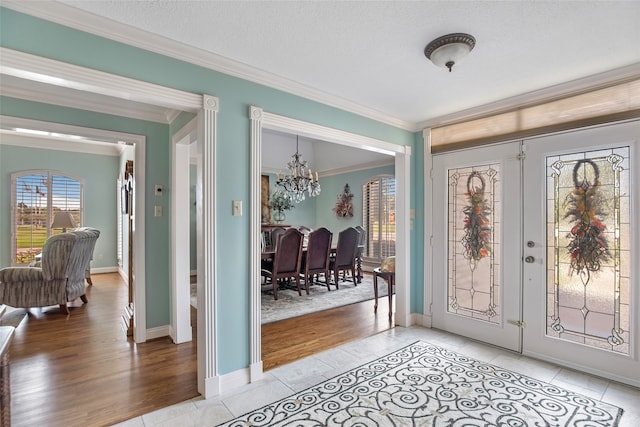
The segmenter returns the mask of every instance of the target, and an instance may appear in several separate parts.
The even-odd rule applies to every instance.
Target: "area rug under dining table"
[[[349,277],[347,281],[340,281],[338,290],[332,283],[330,292],[324,283],[315,284],[310,286],[310,294],[306,295],[306,291],[302,285],[302,296],[298,295],[294,282],[278,291],[278,300],[274,300],[271,285],[262,286],[261,299],[261,315],[263,324],[324,310],[374,299],[373,278],[371,274],[364,274],[361,282],[356,287]],[[386,314],[388,310],[387,297],[388,293],[386,281],[378,279],[379,303],[378,310]]]
[[[622,415],[620,408],[502,368],[485,363],[422,341],[418,341],[399,350],[288,397],[220,425],[225,427],[292,426],[514,426],[617,426]]]

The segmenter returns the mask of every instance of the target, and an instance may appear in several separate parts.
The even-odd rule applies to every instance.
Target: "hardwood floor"
[[[80,301],[74,302],[69,316],[61,315],[58,306],[41,309],[30,309],[28,318],[16,329],[11,351],[12,426],[99,426],[110,425],[197,396],[196,359],[196,342],[174,345],[168,337],[137,344],[126,338],[120,326],[120,314],[126,302],[127,288],[116,273],[92,275],[94,285],[87,287],[88,304],[82,305]]]
[[[59,306],[29,310],[29,316],[16,330],[11,348],[12,426],[102,426],[114,424],[197,396],[196,342],[173,345],[168,337],[137,344],[125,337],[120,327],[120,315],[126,301],[126,286],[119,276],[114,273],[92,275],[94,285],[87,288],[88,305],[82,305],[79,300],[70,305],[71,315],[60,315]],[[377,316],[373,316],[373,301],[361,303],[273,323],[262,327],[263,367],[268,370],[352,340],[372,335],[390,327],[385,303]]]
[[[262,350],[263,370],[267,371],[274,368],[357,339],[365,338],[388,329],[393,326],[388,317],[388,306],[384,298],[379,305],[378,312],[375,316],[373,310],[374,301],[372,300],[298,317],[267,324],[262,326]]]

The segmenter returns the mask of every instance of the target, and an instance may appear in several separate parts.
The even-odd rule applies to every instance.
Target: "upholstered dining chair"
[[[301,295],[300,280],[301,261],[302,255],[303,234],[299,232],[296,228],[289,228],[279,237],[273,261],[273,266],[271,270],[262,268],[261,275],[270,280],[273,286],[274,300],[278,299],[277,295],[279,283],[279,279],[289,279],[294,278],[297,285],[298,294]]]
[[[305,279],[305,286],[307,294],[309,294],[309,286],[312,281],[312,277],[323,273],[328,290],[330,290],[330,272],[329,267],[332,238],[333,234],[326,227],[321,227],[309,233],[307,248],[304,258],[304,267],[303,275]]]
[[[355,262],[359,232],[353,227],[348,227],[340,232],[338,235],[338,240],[335,255],[330,262],[330,268],[333,272],[336,289],[339,289],[339,271],[350,272],[355,286],[357,286],[357,282],[355,268]]]
[[[300,225],[302,226],[298,226],[297,228],[303,235],[304,236],[303,241],[303,248],[307,246],[308,244],[308,242],[309,234],[314,230],[304,225]]]
[[[277,249],[279,237],[288,229],[284,227],[276,227],[274,228],[273,228],[270,234],[270,246],[273,250]]]

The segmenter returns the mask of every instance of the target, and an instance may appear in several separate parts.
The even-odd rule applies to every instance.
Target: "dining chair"
[[[306,226],[302,225],[303,226],[298,226],[297,228],[303,235],[304,236],[303,241],[303,248],[307,246],[308,244],[308,242],[309,234],[314,230]]]
[[[330,268],[333,272],[336,289],[339,289],[339,271],[350,272],[355,286],[357,286],[357,282],[355,270],[355,262],[359,232],[353,227],[349,227],[339,232],[335,256],[331,258],[330,264]]]
[[[312,277],[323,273],[327,287],[330,291],[330,271],[329,267],[331,247],[333,233],[323,226],[309,233],[307,248],[304,257],[304,269],[303,274],[305,281],[306,292],[309,294],[309,284],[312,283]]]
[[[270,237],[268,245],[269,245],[271,249],[276,250],[278,245],[278,240],[281,235],[288,229],[284,227],[276,227],[271,230]]]
[[[303,234],[294,228],[289,228],[278,238],[277,247],[273,260],[273,268],[270,270],[263,268],[261,271],[261,275],[272,282],[273,288],[274,299],[278,300],[277,293],[280,279],[289,279],[294,278],[297,285],[298,294],[301,295],[300,280]]]

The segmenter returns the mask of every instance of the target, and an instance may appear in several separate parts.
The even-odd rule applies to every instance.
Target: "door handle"
[[[525,258],[525,262],[528,263],[533,263],[535,260],[536,259],[532,256],[528,256]]]

